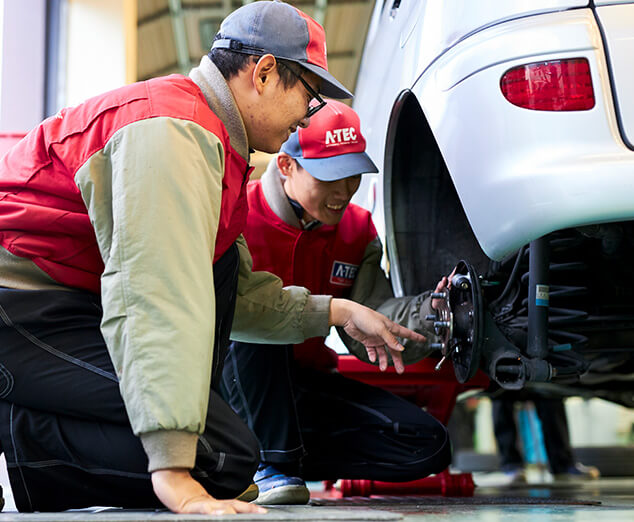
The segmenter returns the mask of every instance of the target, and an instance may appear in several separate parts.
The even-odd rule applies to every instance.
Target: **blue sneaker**
[[[310,493],[304,481],[298,477],[290,477],[283,474],[273,466],[262,463],[258,469],[254,477],[254,481],[257,485],[259,490],[258,498],[253,503],[267,505],[307,504],[310,497]]]

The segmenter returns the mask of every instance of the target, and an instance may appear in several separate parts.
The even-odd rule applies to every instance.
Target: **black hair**
[[[212,48],[208,54],[209,57],[227,81],[244,69],[251,63],[256,63],[260,56],[238,52],[224,48]],[[283,66],[277,68],[278,75],[285,89],[291,88],[299,81],[298,78],[303,71],[301,66],[293,62],[275,57],[276,61]],[[215,40],[225,38],[221,35],[217,34]]]

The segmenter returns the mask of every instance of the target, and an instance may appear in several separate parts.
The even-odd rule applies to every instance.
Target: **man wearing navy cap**
[[[263,512],[261,508],[233,499],[249,485],[259,462],[257,439],[217,393],[229,336],[246,342],[259,337],[286,343],[326,334],[331,324],[340,325],[365,343],[373,357],[388,350],[396,360],[402,347],[395,337],[425,338],[352,301],[311,294],[304,288],[283,289],[280,279],[269,273],[251,271],[251,259],[242,234],[247,212],[245,187],[251,169],[248,164],[251,149],[273,152],[316,111],[310,101],[320,102],[319,92],[345,97],[351,94],[327,72],[324,31],[312,18],[283,2],[254,2],[235,11],[224,21],[210,54],[188,76],[172,75],[130,85],[96,97],[44,120],[0,160],[0,448],[5,454],[15,502],[20,511],[52,511],[96,505],[109,505],[130,508],[166,507],[180,513]]]
[[[258,437],[262,462],[254,478],[259,489],[258,504],[303,504],[310,498],[304,480],[341,479],[371,479],[385,481],[408,481],[442,471],[450,464],[450,444],[445,427],[420,408],[383,390],[342,377],[337,372],[337,354],[325,345],[323,335],[292,345],[259,345],[237,342],[230,346],[223,372],[223,395]],[[310,126],[293,132],[260,180],[248,184],[249,213],[245,234],[256,270],[266,270],[278,275],[286,286],[301,285],[314,292],[348,298],[375,308],[392,319],[433,339],[433,324],[424,319],[434,305],[427,292],[413,297],[394,298],[380,264],[382,249],[369,212],[350,202],[364,173],[378,172],[365,150],[365,142],[356,112],[341,102],[331,100],[312,118]],[[413,363],[431,352],[427,343],[405,340],[404,363]],[[369,361],[365,348],[340,331],[349,350],[363,360]],[[377,360],[382,369],[389,363],[385,352]],[[443,277],[435,291],[443,291],[448,281]],[[403,361],[394,360],[396,371],[403,372]]]

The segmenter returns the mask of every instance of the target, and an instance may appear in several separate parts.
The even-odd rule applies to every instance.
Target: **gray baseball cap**
[[[354,95],[328,72],[325,33],[323,27],[302,11],[286,3],[278,1],[257,1],[240,7],[225,18],[220,27],[217,38],[211,48],[222,48],[241,53],[257,55],[271,54],[276,57],[296,63],[323,79],[320,93],[333,98],[350,98]]]

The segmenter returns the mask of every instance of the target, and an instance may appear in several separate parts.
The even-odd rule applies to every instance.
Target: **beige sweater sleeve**
[[[215,318],[213,263],[216,231],[218,226],[224,164],[224,152],[218,138],[193,122],[169,118],[154,118],[133,123],[116,132],[103,149],[95,153],[77,172],[75,180],[81,191],[94,227],[105,268],[102,278],[103,334],[120,381],[120,389],[134,433],[140,436],[149,458],[149,470],[194,466],[198,434],[204,430],[209,394]]]
[[[328,318],[331,296],[311,295],[306,288],[295,286],[283,287],[281,279],[268,272],[252,272],[253,263],[245,240],[242,235],[238,240],[240,256],[240,265],[237,302],[231,337],[235,341],[289,344],[302,342],[307,338],[327,335],[329,330]]]

